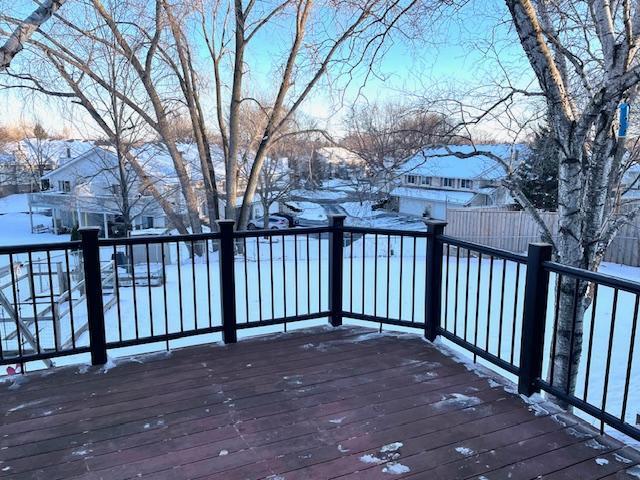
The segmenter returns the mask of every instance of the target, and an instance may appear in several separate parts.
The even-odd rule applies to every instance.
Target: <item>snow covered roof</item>
[[[430,201],[453,203],[464,205],[468,204],[474,197],[477,194],[473,192],[463,192],[444,190],[425,189],[406,187],[397,187],[390,192],[390,196],[394,196],[406,198],[413,198]]]
[[[148,143],[131,150],[133,154],[148,175],[160,179],[165,183],[177,183],[177,177],[173,161],[164,144],[160,143]],[[103,168],[117,168],[117,158],[112,148],[108,146],[93,146],[91,149],[68,161],[56,169],[43,176],[44,179],[56,177],[59,173],[69,169],[76,169],[82,163],[86,161],[92,162],[99,161]],[[202,173],[197,147],[190,144],[178,144],[178,148],[185,160],[187,171],[192,180],[196,181],[202,179]]]
[[[475,152],[486,152],[499,157],[508,163],[518,162],[518,154],[528,147],[523,145],[499,144],[497,145],[454,145],[443,147],[426,149],[406,161],[400,168],[400,173],[446,178],[499,180],[505,176],[505,169],[499,162],[488,156],[479,154],[468,158],[460,158],[454,153],[471,154]]]
[[[4,150],[20,159],[28,159],[36,155],[40,156],[41,160],[45,158],[52,162],[59,164],[63,164],[68,160],[83,154],[96,146],[93,141],[67,139],[46,139],[26,138],[19,141],[9,143],[4,146]]]
[[[316,153],[325,159],[328,163],[335,164],[357,164],[363,162],[363,160],[360,156],[345,148],[334,146],[332,147],[322,147],[317,149]]]

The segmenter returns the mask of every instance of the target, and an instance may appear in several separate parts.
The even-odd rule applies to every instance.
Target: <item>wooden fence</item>
[[[448,209],[446,233],[451,236],[515,252],[525,252],[529,243],[541,240],[539,229],[535,221],[526,212],[486,208],[474,209]],[[636,219],[633,223],[623,226],[619,233],[608,248],[605,257],[605,261],[634,266],[640,266],[640,220]],[[558,214],[554,212],[542,212],[541,216],[550,229],[555,239],[558,234]]]

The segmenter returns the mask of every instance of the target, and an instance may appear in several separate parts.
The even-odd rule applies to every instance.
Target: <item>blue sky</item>
[[[418,40],[407,41],[397,35],[376,70],[381,77],[371,77],[366,85],[362,88],[362,74],[354,79],[345,94],[345,103],[408,98],[413,93],[420,95],[426,91],[440,90],[446,87],[461,90],[477,85],[486,84],[497,69],[492,55],[485,55],[486,46],[491,42],[499,48],[501,59],[508,60],[511,66],[524,72],[525,78],[530,78],[529,68],[518,41],[505,22],[507,13],[504,3],[499,0],[472,1],[468,5],[425,29]],[[53,129],[58,129],[64,124],[77,132],[84,123],[84,115],[78,112],[71,116],[67,111],[61,116],[57,105],[45,101],[27,105],[17,96],[0,91],[0,108],[13,113],[12,117],[22,117],[27,121],[36,117]],[[245,84],[257,96],[274,88],[270,81],[270,55],[277,54],[278,37],[286,35],[286,30],[265,32],[262,38],[256,38],[248,54],[251,71],[249,79]],[[318,89],[308,100],[302,109],[306,114],[317,119],[320,125],[339,133],[345,111],[336,98],[323,89]]]

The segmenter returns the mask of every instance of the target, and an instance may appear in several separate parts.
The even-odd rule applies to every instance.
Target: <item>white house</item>
[[[462,158],[450,152],[469,154],[475,149],[468,145],[448,146],[449,151],[443,147],[424,150],[404,163],[399,169],[397,186],[391,190],[390,195],[397,210],[404,214],[445,220],[447,208],[456,207],[491,206],[508,206],[516,204],[507,189],[500,184],[506,172],[503,166],[493,158],[482,155],[476,155],[466,158]],[[476,151],[486,151],[503,159],[508,163],[518,161],[518,153],[525,147],[521,145],[476,145]]]
[[[133,229],[169,228],[171,225],[157,202],[144,188],[133,170],[127,166],[120,169],[117,156],[109,148],[95,147],[83,154],[66,162],[62,166],[42,176],[42,192],[31,194],[30,203],[32,208],[51,210],[53,229],[55,233],[70,231],[73,227],[100,226],[104,236],[124,235],[124,225],[130,221]],[[157,144],[147,144],[135,153],[154,185],[174,207],[179,214],[186,212],[173,165],[164,148]],[[199,180],[199,170],[188,165],[188,171],[196,185]]]
[[[75,227],[100,226],[104,236],[120,236],[126,233],[125,224],[130,223],[133,230],[168,229],[172,226],[159,204],[143,186],[132,168],[128,166],[120,170],[117,157],[110,147],[94,147],[82,154],[65,161],[56,169],[45,174],[41,180],[41,192],[30,194],[30,205],[32,209],[46,210],[52,217],[52,228],[55,233],[66,233]],[[186,208],[172,159],[162,143],[146,143],[131,151],[154,185],[172,205],[176,212],[186,217]],[[204,219],[208,215],[202,179],[202,168],[196,145],[184,143],[178,145],[186,165],[188,174],[198,197],[200,216]],[[212,156],[218,189],[220,214],[224,214],[224,162],[218,146],[212,144]],[[250,218],[263,215],[260,197],[256,194],[251,205]],[[243,202],[240,195],[237,200],[239,206]],[[278,205],[274,204],[271,208],[277,211]],[[242,178],[239,183],[242,188]]]

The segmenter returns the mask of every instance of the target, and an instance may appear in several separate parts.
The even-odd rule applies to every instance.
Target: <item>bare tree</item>
[[[24,160],[29,170],[32,177],[32,183],[39,189],[42,176],[47,172],[55,168],[54,150],[49,138],[49,134],[42,125],[38,121],[32,129],[32,134],[25,137],[22,143],[25,147],[24,156]]]
[[[363,200],[377,194],[388,194],[389,189],[397,179],[399,167],[408,159],[429,146],[456,142],[455,131],[443,115],[411,105],[392,101],[383,103],[376,102],[352,106],[346,121],[347,134],[340,144],[358,156],[362,161],[359,168],[355,168],[350,176],[355,190]]]
[[[112,2],[108,6],[97,0],[77,5],[73,15],[83,21],[71,21],[59,14],[55,15],[57,23],[54,31],[38,30],[37,35],[28,41],[34,56],[41,61],[45,60],[51,69],[35,71],[26,65],[23,72],[8,74],[14,84],[6,84],[4,88],[20,88],[63,100],[70,100],[84,108],[109,140],[113,141],[119,135],[112,117],[123,107],[131,118],[135,117],[145,125],[149,137],[154,131],[161,137],[172,160],[184,199],[187,223],[156,187],[135,158],[127,159],[175,226],[182,233],[202,231],[199,213],[199,201],[191,180],[190,169],[178,147],[173,121],[181,116],[182,102],[174,95],[181,87],[165,61],[169,56],[164,41],[167,30],[166,21],[161,2],[156,2],[153,11],[146,12],[146,4],[132,2]],[[1,19],[11,23],[11,18],[5,15]],[[123,29],[125,24],[136,28]],[[121,106],[114,106],[114,97]],[[119,70],[114,75],[114,65]]]
[[[278,202],[284,201],[288,197],[293,185],[287,158],[280,157],[276,155],[271,155],[267,158],[261,171],[257,190],[263,210],[264,229],[269,229],[269,215],[271,206]]]
[[[384,0],[368,0],[360,4],[337,2],[315,2],[311,0],[287,0],[271,3],[214,0],[211,9],[215,12],[210,18],[206,13],[209,9],[202,6],[202,29],[213,64],[216,100],[216,117],[221,134],[226,163],[226,216],[231,219],[236,217],[237,179],[239,168],[241,130],[240,125],[242,105],[247,102],[255,103],[263,111],[266,118],[255,150],[239,217],[239,227],[243,228],[248,221],[249,208],[259,184],[260,173],[272,144],[278,141],[283,129],[305,101],[331,73],[335,77],[352,75],[357,68],[370,69],[382,53],[381,46],[403,19],[419,3],[412,0],[405,2],[391,2]],[[282,62],[275,62],[275,55],[271,55],[274,87],[268,101],[262,101],[246,93],[248,76],[251,66],[248,54],[250,47],[260,41],[266,25],[277,31],[279,24],[286,26],[284,37],[289,39],[279,46]],[[223,68],[228,58],[233,67],[228,84]]]
[[[19,52],[23,50],[24,46],[39,27],[52,17],[60,7],[64,4],[66,0],[46,0],[38,4],[38,8],[31,13],[27,18],[17,23],[12,33],[8,37],[0,48],[0,72],[7,69],[13,59]]]

